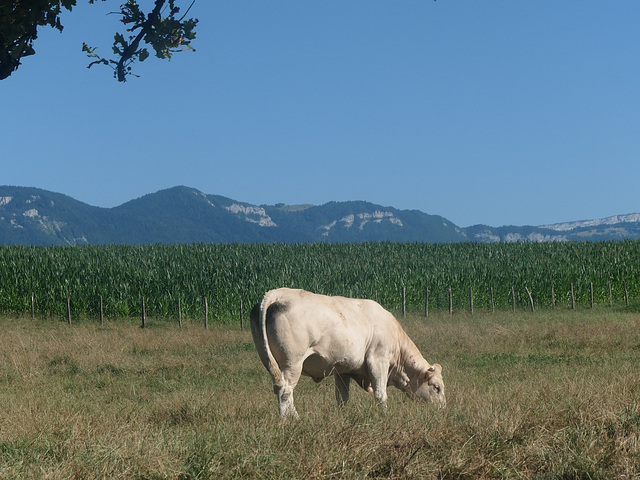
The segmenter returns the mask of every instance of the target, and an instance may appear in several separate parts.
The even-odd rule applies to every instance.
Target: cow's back
[[[279,365],[294,363],[306,359],[303,373],[318,378],[337,372],[345,372],[360,371],[368,355],[394,355],[393,349],[397,344],[398,324],[394,317],[374,301],[341,297],[333,297],[315,294],[303,290],[283,289],[267,292],[277,300],[268,307],[266,318],[266,329],[270,349]]]

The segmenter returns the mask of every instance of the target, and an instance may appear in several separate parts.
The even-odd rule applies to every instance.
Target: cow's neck
[[[396,364],[391,370],[389,379],[389,383],[410,394],[410,383],[416,379],[421,373],[428,369],[430,365],[423,357],[419,350],[406,334],[405,338],[400,347]]]

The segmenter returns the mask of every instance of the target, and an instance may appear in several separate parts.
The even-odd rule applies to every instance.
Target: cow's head
[[[421,372],[417,381],[414,385],[413,393],[416,398],[428,402],[432,402],[440,407],[444,407],[446,404],[445,389],[442,376],[442,367],[438,364],[433,364],[425,370]]]

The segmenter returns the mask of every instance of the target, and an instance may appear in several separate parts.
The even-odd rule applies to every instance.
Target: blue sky
[[[180,53],[170,63],[152,58],[137,66],[138,77],[120,85],[105,66],[86,67],[89,61],[80,50],[83,41],[108,54],[114,33],[121,27],[115,15],[106,15],[121,3],[113,0],[94,5],[82,0],[77,8],[63,16],[64,33],[43,28],[34,46],[37,54],[26,59],[18,71],[0,83],[2,152],[0,185],[32,186],[66,194],[91,205],[111,207],[164,188],[181,185],[255,204],[320,204],[330,201],[360,200],[444,216],[457,225],[536,225],[640,212],[640,4],[637,0],[597,1],[429,0],[334,0],[312,1],[288,0],[197,0],[189,15],[199,18],[194,52]]]

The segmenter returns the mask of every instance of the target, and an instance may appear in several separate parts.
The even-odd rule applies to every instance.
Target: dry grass
[[[269,377],[256,356],[249,333],[225,327],[208,330],[190,324],[180,332],[174,326],[155,324],[144,330],[122,321],[104,326],[0,318],[0,478],[119,478],[156,479],[294,478],[317,479],[405,478],[436,479],[482,478],[597,479],[640,478],[640,377],[637,370],[640,353],[640,316],[636,313],[602,310],[575,312],[497,313],[493,315],[431,315],[428,321],[418,315],[404,320],[405,327],[429,361],[443,364],[449,405],[443,410],[416,404],[391,388],[387,414],[380,411],[366,392],[354,390],[350,404],[341,410],[334,406],[332,381],[316,384],[304,377],[295,392],[300,421],[280,422]]]

